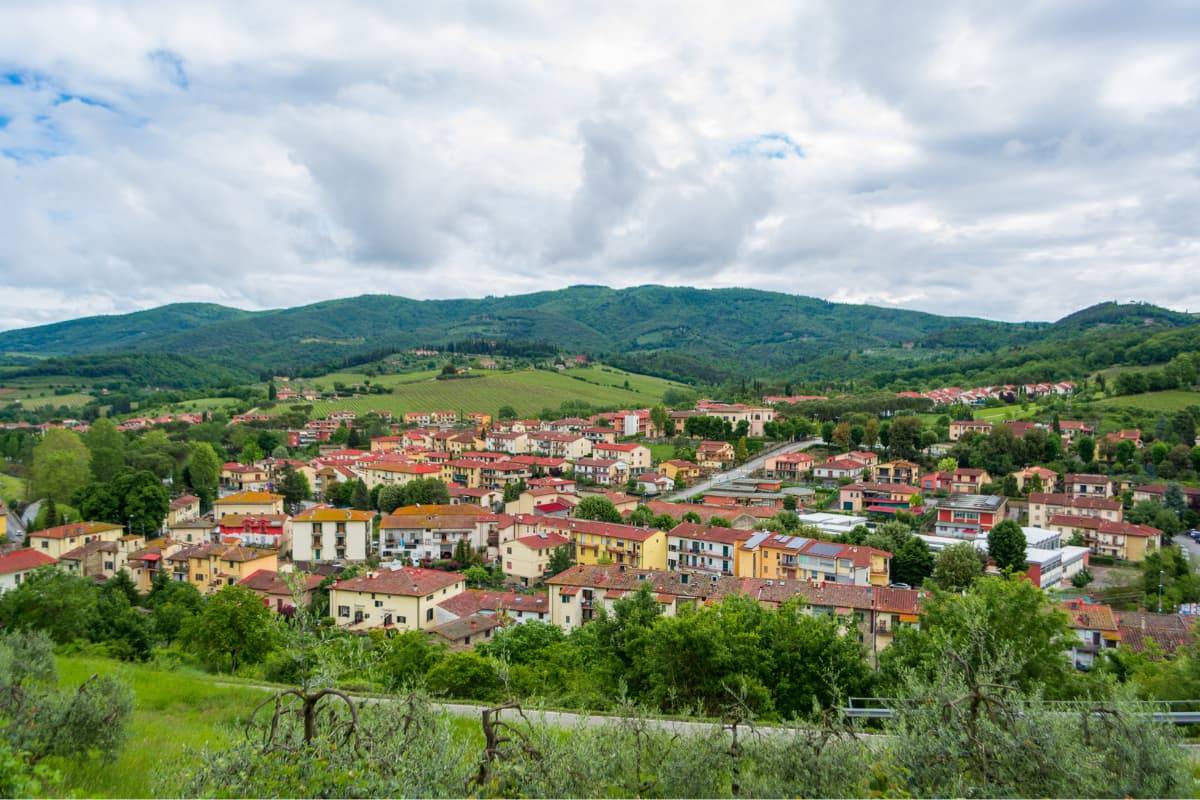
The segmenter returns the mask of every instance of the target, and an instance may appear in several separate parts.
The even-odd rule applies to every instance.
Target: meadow
[[[1200,406],[1200,392],[1175,389],[1130,395],[1123,395],[1110,397],[1094,402],[1095,406],[1109,409],[1132,408],[1155,412],[1174,412],[1192,406]]]
[[[4,473],[0,473],[0,500],[23,500],[26,492],[26,484],[25,480]]]
[[[560,373],[534,369],[505,372],[474,371],[475,377],[450,380],[435,380],[432,373],[410,373],[372,378],[372,384],[392,388],[391,394],[363,395],[313,403],[313,415],[320,417],[337,410],[350,410],[360,414],[373,410],[385,410],[397,415],[410,411],[447,409],[466,412],[477,411],[494,414],[504,405],[512,406],[520,415],[533,415],[545,408],[557,408],[565,401],[582,401],[594,407],[644,407],[662,402],[663,393],[671,388],[688,389],[685,385],[654,377],[629,373],[605,367],[587,367]],[[335,379],[347,384],[360,382],[365,376],[354,373],[333,373],[311,382],[331,388]],[[282,403],[276,409],[286,409],[288,404]]]

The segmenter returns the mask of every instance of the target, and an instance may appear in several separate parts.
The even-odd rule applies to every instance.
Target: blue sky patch
[[[732,155],[740,157],[755,157],[776,160],[783,160],[791,157],[804,158],[805,154],[801,146],[796,143],[788,134],[780,132],[768,132],[737,143],[731,150]]]
[[[184,67],[183,59],[175,53],[166,49],[159,49],[148,54],[149,60],[156,65],[162,75],[175,86],[184,89],[189,88],[189,80]]]

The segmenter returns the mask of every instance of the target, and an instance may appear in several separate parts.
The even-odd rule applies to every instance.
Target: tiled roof
[[[283,577],[277,571],[260,569],[240,581],[239,585],[250,589],[268,594],[278,594],[291,595],[291,589]],[[318,587],[323,580],[321,575],[306,575],[300,573],[304,590],[310,591]]]
[[[375,513],[365,510],[333,508],[326,506],[316,506],[297,515],[294,519],[301,522],[343,522],[347,521],[366,522],[372,522]]]
[[[1064,514],[1055,514],[1050,517],[1049,524],[1067,527],[1090,529],[1104,534],[1115,535],[1134,536],[1144,538],[1156,537],[1162,535],[1160,530],[1149,526],[1123,522],[1113,522],[1096,517],[1081,516]]]
[[[566,537],[553,533],[543,533],[530,535],[517,538],[516,541],[529,548],[537,550],[555,548],[569,544],[570,540]]]
[[[469,589],[438,604],[441,608],[454,615],[461,617],[485,611],[497,613],[503,610],[515,612],[529,612],[536,613],[549,611],[549,601],[546,593],[524,594],[513,592],[501,592]]]
[[[55,563],[55,559],[46,554],[31,548],[24,548],[0,555],[0,574],[9,574],[22,572]]]
[[[214,501],[214,505],[260,504],[269,504],[283,501],[283,495],[267,492],[244,491],[232,494]]]
[[[1071,627],[1078,629],[1088,630],[1117,631],[1118,627],[1113,609],[1108,605],[1086,603],[1080,600],[1069,600],[1062,603],[1062,607],[1067,613],[1071,621]]]
[[[199,498],[193,495],[183,495],[172,500],[170,506],[173,511],[199,502]]]
[[[705,526],[701,524],[686,522],[681,522],[668,532],[668,536],[692,539],[723,544],[736,545],[740,542],[746,541],[753,535],[753,531],[717,526]]]
[[[437,570],[408,567],[398,569],[383,569],[350,579],[339,581],[334,585],[335,589],[347,591],[365,592],[418,597],[430,594],[439,589],[446,588],[465,580],[463,574]]]
[[[1118,510],[1122,507],[1120,501],[1113,499],[1093,497],[1074,497],[1061,493],[1034,493],[1029,495],[1029,504],[1041,504],[1053,506],[1099,510]]]
[[[645,542],[660,531],[621,524],[569,518],[560,518],[543,516],[521,515],[517,520],[523,524],[553,529],[562,532],[573,532],[604,536],[640,542]]]
[[[29,536],[35,538],[64,539],[95,534],[113,530],[121,530],[123,526],[105,522],[77,522],[58,526],[29,533]]]
[[[459,618],[435,627],[427,629],[427,633],[442,637],[451,642],[458,642],[477,634],[483,634],[507,623],[503,618],[495,615],[473,614],[466,617]]]
[[[1189,620],[1177,614],[1158,614],[1146,612],[1123,612],[1117,612],[1117,621],[1122,643],[1138,653],[1146,650],[1149,642],[1153,641],[1165,655],[1173,654],[1178,647],[1191,644],[1196,640]]]

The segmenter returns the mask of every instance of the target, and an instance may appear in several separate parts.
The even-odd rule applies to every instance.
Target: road
[[[1195,571],[1200,565],[1200,543],[1193,541],[1190,537],[1181,534],[1173,537],[1174,543],[1178,545],[1188,554],[1191,567]]]
[[[656,499],[671,501],[677,501],[711,489],[714,485],[735,479],[749,476],[752,472],[762,467],[766,459],[773,455],[789,453],[824,443],[822,438],[811,438],[804,440],[786,443],[769,450],[764,450],[741,465],[731,470],[715,474],[697,484],[678,491],[666,494]]]
[[[25,540],[26,531],[20,517],[15,510],[9,508],[7,515],[7,537],[9,542],[13,544],[23,544]]]

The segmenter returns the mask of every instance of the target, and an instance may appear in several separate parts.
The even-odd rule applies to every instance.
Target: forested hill
[[[585,353],[631,369],[690,380],[719,381],[738,376],[846,377],[879,368],[900,369],[1049,341],[1095,327],[1156,331],[1196,323],[1195,317],[1146,305],[1106,304],[1079,312],[1057,323],[1006,323],[863,305],[838,304],[803,296],[743,289],[704,290],[682,287],[645,286],[618,290],[596,286],[577,286],[559,290],[506,297],[421,301],[386,295],[368,295],[273,311],[249,312],[214,305],[178,304],[126,315],[94,317],[0,334],[0,353],[60,357],[55,364],[70,370],[71,357],[139,353],[186,354],[238,372],[304,372],[319,366],[365,360],[390,350],[482,340],[521,343],[532,348]]]

